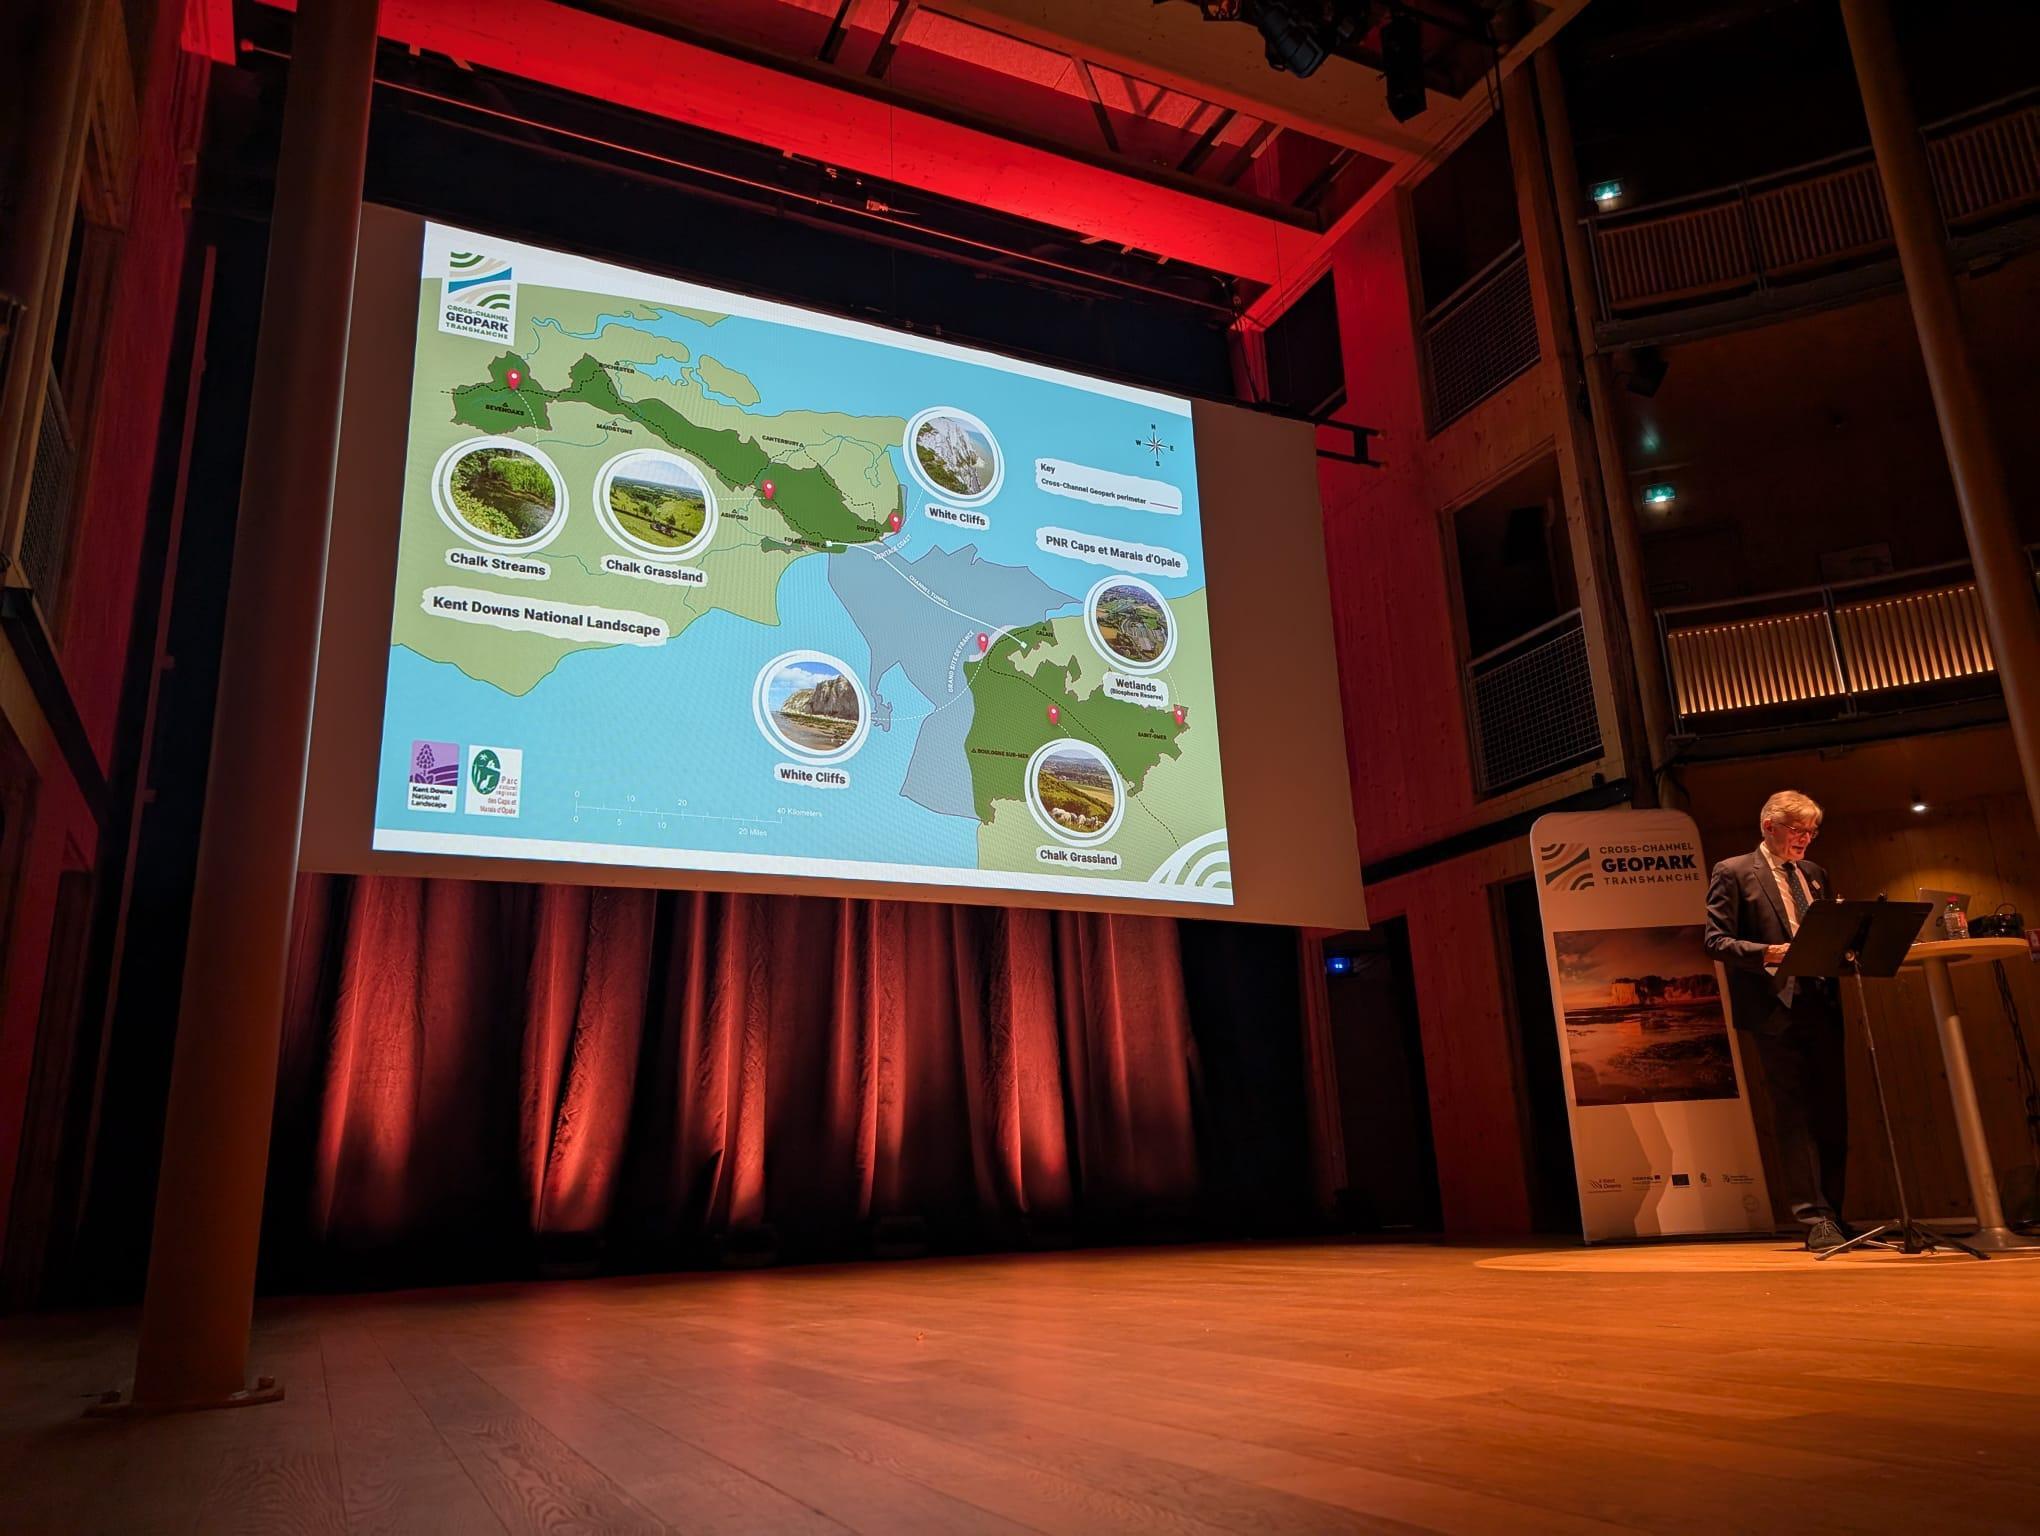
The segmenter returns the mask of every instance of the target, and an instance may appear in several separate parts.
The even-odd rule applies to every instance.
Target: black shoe
[[[1805,1246],[1808,1251],[1817,1253],[1829,1251],[1841,1246],[1848,1240],[1834,1220],[1829,1218],[1821,1218],[1812,1223],[1805,1234]]]

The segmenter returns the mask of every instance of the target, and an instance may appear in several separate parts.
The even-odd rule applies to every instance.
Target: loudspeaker
[[[1614,368],[1623,385],[1629,392],[1645,398],[1654,396],[1668,371],[1668,363],[1659,349],[1653,346],[1641,346],[1618,350],[1614,356]]]

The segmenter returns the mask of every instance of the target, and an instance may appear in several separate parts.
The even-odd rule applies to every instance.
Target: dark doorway
[[[1406,923],[1400,918],[1326,942],[1327,992],[1344,1139],[1347,1187],[1342,1196],[1346,1214],[1357,1230],[1435,1232],[1443,1228],[1420,1028]]]
[[[1534,881],[1526,877],[1497,887],[1508,962],[1507,990],[1514,1019],[1521,1070],[1520,1079],[1530,1143],[1528,1163],[1533,1226],[1540,1232],[1577,1236],[1581,1230],[1578,1190],[1538,897]]]

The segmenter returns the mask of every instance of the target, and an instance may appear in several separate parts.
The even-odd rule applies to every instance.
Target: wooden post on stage
[[[133,1399],[141,1411],[249,1401],[246,1367],[309,739],[377,29],[377,0],[300,0],[294,34],[211,756]]]
[[[2036,606],[2034,574],[2017,532],[2003,460],[1994,438],[1986,399],[1964,333],[1947,243],[1925,152],[1907,90],[1887,0],[1840,0],[1899,259],[1975,572],[1979,596],[2034,823],[2040,826],[2040,606]]]

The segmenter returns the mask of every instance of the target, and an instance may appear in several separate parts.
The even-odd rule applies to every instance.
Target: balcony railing
[[[71,423],[54,373],[47,383],[18,552],[22,571],[46,617],[54,617],[63,577],[76,491],[78,456]]]
[[[1664,609],[1658,617],[1674,711],[1683,734],[1704,734],[1835,719],[1984,697],[1996,692],[1994,664],[1974,581],[1967,563],[1958,562],[1854,582],[1775,593],[1735,602]]]
[[[1524,248],[1519,242],[1427,313],[1419,326],[1429,431],[1438,432],[1537,363],[1540,353]]]
[[[1471,714],[1477,792],[1484,796],[1534,781],[1601,756],[1602,743],[1581,611],[1576,609],[1466,663],[1464,691]]]
[[[1614,321],[1670,307],[1729,298],[1806,279],[1880,257],[1892,247],[1888,218],[1874,160],[1868,148],[1732,186],[1614,213],[1588,215],[1602,319]],[[1959,234],[2040,204],[2040,91],[2027,91],[1924,129],[1938,201],[1948,227]]]

